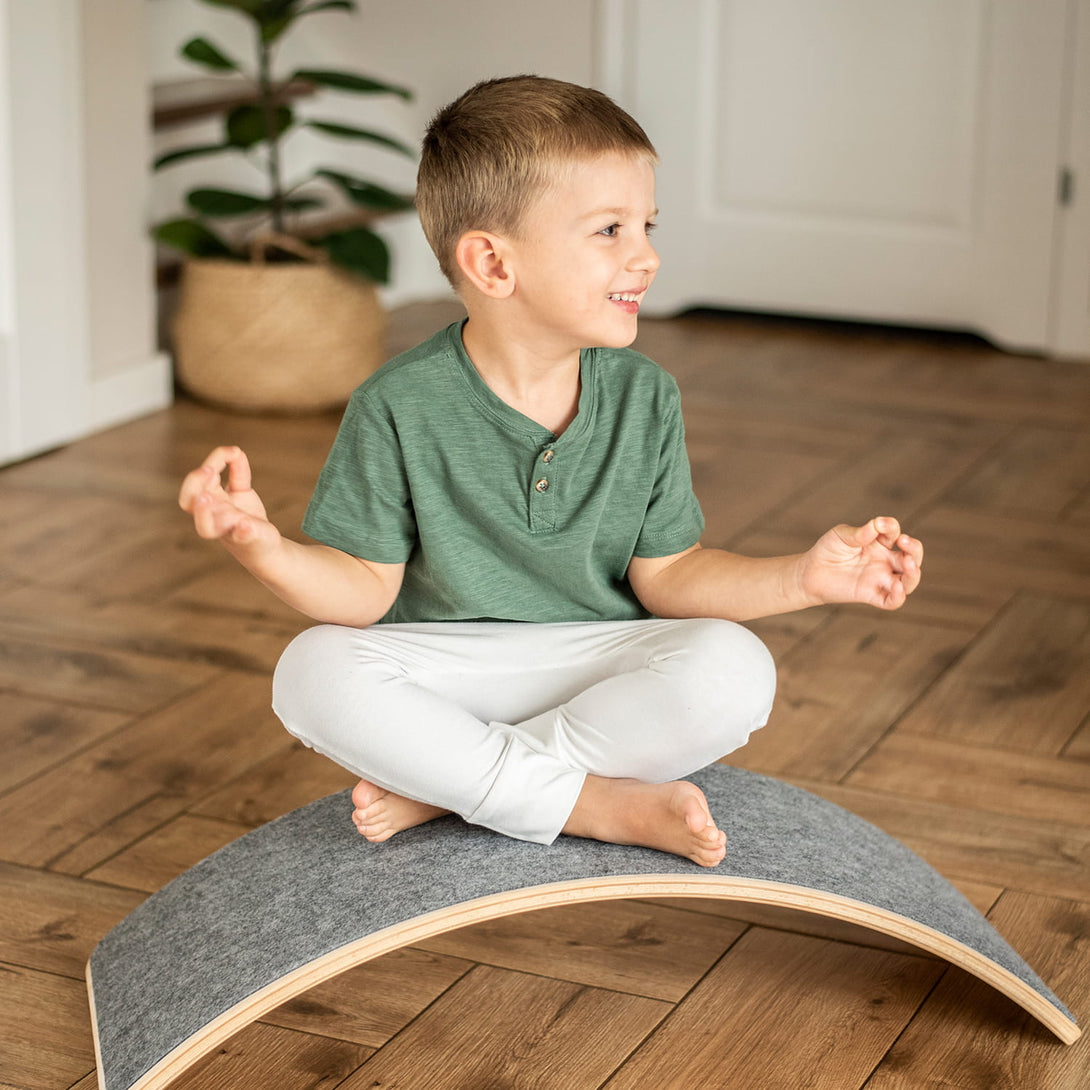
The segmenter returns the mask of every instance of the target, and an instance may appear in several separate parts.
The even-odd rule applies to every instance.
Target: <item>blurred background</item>
[[[1090,203],[1084,199],[1090,141],[1090,0],[715,0],[406,0],[385,4],[362,0],[355,15],[332,6],[301,21],[279,51],[278,64],[357,70],[412,90],[412,101],[318,89],[297,107],[346,124],[374,128],[415,147],[433,112],[478,79],[527,71],[601,87],[637,116],[659,149],[662,269],[647,310],[661,316],[706,306],[973,331],[1005,350],[1090,359]],[[155,250],[149,227],[178,211],[193,184],[251,187],[259,181],[241,156],[185,161],[153,173],[152,160],[175,147],[216,141],[223,122],[216,109],[185,111],[208,90],[209,75],[178,55],[185,41],[202,34],[241,57],[250,49],[250,29],[234,10],[198,0],[0,0],[0,462],[9,462],[169,404],[173,392],[170,352],[160,315],[172,305],[172,258]],[[288,174],[320,166],[364,174],[399,192],[412,192],[415,162],[380,146],[297,131],[283,142]],[[384,215],[376,226],[392,252],[391,278],[379,291],[387,307],[449,295],[413,213]]]

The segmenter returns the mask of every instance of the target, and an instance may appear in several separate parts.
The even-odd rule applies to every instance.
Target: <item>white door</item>
[[[1065,113],[1070,63],[1066,48],[1078,0],[608,0],[601,9],[604,50],[601,85],[639,119],[660,151],[658,246],[664,262],[648,305],[664,313],[694,304],[976,329],[1005,347],[1038,350],[1049,346],[1060,171],[1070,122]]]

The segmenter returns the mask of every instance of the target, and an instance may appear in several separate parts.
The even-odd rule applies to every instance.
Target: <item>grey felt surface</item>
[[[383,845],[368,844],[351,826],[348,792],[327,797],[251,832],[192,868],[145,902],[101,941],[90,962],[105,1090],[126,1090],[166,1054],[212,1020],[256,991],[317,958],[372,933],[423,914],[491,894],[577,879],[620,876],[717,874],[782,883],[829,892],[879,907],[926,925],[969,946],[1024,981],[1069,1018],[1070,1014],[1039,978],[962,895],[909,849],[868,823],[815,796],[774,779],[716,764],[690,778],[704,789],[717,823],[729,832],[729,855],[714,872],[658,851],[563,837],[549,847],[512,840],[448,817],[402,833]]]

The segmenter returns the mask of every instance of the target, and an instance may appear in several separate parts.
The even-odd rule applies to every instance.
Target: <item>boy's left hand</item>
[[[823,535],[801,559],[800,579],[806,596],[824,603],[862,603],[888,610],[899,609],[920,582],[923,551],[921,542],[903,533],[897,520],[891,517],[876,517],[861,527],[837,526]]]

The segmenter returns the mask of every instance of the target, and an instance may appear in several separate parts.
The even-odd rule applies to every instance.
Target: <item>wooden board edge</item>
[[[288,1000],[360,964],[406,946],[467,925],[544,908],[599,900],[650,897],[700,897],[795,908],[877,931],[934,954],[977,977],[1011,999],[1067,1045],[1075,1043],[1083,1033],[1077,1024],[1025,981],[971,947],[928,926],[888,910],[820,890],[762,880],[703,876],[651,875],[579,879],[499,893],[435,910],[373,933],[331,951],[263,987],[206,1024],[161,1059],[128,1088],[105,1086],[89,966],[87,971],[99,1069],[100,1090],[161,1090],[225,1040]]]
[[[99,1032],[99,1026],[95,1001],[91,965],[89,960],[85,967],[85,976],[93,1038],[95,1062],[95,1068],[98,1090],[106,1090],[105,1083],[105,1069],[102,1056]]]

